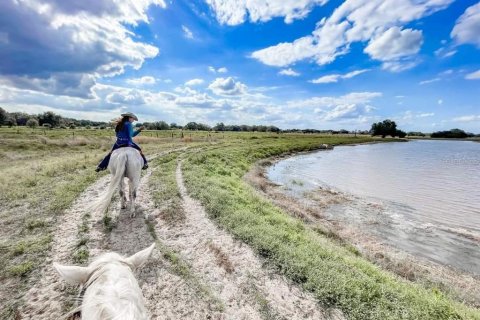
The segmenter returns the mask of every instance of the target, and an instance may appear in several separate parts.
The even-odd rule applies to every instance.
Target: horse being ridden
[[[133,148],[121,148],[112,152],[110,162],[108,167],[112,175],[112,178],[108,188],[98,201],[92,204],[92,206],[88,209],[99,214],[105,213],[118,186],[121,199],[121,207],[126,209],[126,195],[124,189],[124,177],[127,177],[129,181],[129,194],[130,206],[129,210],[132,218],[136,215],[135,208],[135,202],[141,175],[141,169],[143,165],[143,161],[139,151]]]
[[[118,121],[115,129],[116,133],[117,140],[113,146],[111,151],[99,164],[96,169],[97,172],[107,169],[112,153],[117,149],[125,147],[131,147],[137,149],[140,153],[143,159],[144,164],[142,169],[147,169],[148,167],[147,161],[140,148],[135,142],[133,142],[132,138],[139,134],[143,130],[143,126],[138,130],[134,131],[133,129],[132,122],[139,120],[133,113],[128,112],[128,113],[121,114],[122,118]]]

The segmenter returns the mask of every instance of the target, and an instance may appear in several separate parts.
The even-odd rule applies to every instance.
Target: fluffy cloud
[[[206,1],[215,14],[218,21],[223,24],[236,25],[243,23],[248,19],[252,22],[264,22],[276,17],[285,17],[285,22],[290,24],[294,20],[304,18],[311,10],[316,5],[324,5],[329,0],[284,0],[280,1],[276,0],[206,0]]]
[[[93,98],[91,89],[99,77],[111,76],[122,74],[127,66],[138,70],[146,59],[154,57],[160,52],[155,46],[133,40],[133,33],[127,29],[127,25],[136,25],[140,22],[148,22],[146,11],[150,5],[166,6],[162,0],[147,0],[139,2],[131,0],[119,2],[114,0],[98,1],[72,1],[51,0],[47,1],[29,0],[6,0],[0,2],[0,28],[4,45],[0,53],[0,67],[1,81],[15,87],[56,94],[61,94],[89,98]],[[29,61],[28,65],[23,61]]]
[[[231,77],[226,78],[218,78],[211,83],[208,88],[217,95],[224,96],[236,96],[245,94],[247,87],[243,83],[236,81]]]
[[[480,48],[480,36],[479,38],[480,30],[480,2],[468,8],[467,8],[463,15],[457,20],[455,25],[451,33],[451,37],[459,44],[470,43],[474,44]]]
[[[363,69],[359,70],[353,71],[343,75],[339,74],[335,74],[323,76],[322,77],[309,81],[312,83],[318,84],[325,83],[335,83],[339,81],[337,80],[344,79],[349,79],[366,72],[370,70],[368,69]]]
[[[185,81],[185,86],[195,86],[200,85],[204,83],[204,80],[203,79],[195,78],[197,79],[192,79],[186,82]]]
[[[300,76],[300,73],[297,72],[290,68],[286,69],[284,69],[278,72],[278,74],[282,75],[291,76],[295,76],[293,77]]]
[[[289,101],[287,105],[291,108],[301,108],[305,110],[312,110],[314,114],[318,117],[318,120],[330,122],[345,119],[359,119],[364,117],[374,109],[370,104],[373,99],[382,95],[380,92],[356,92],[338,97],[314,97],[309,99],[301,100]]]
[[[131,111],[137,114],[142,121],[162,120],[182,124],[192,121],[214,124],[222,121],[226,123],[275,125],[284,128],[352,128],[367,127],[373,120],[378,121],[373,114],[372,100],[382,95],[377,92],[356,92],[339,96],[322,96],[286,101],[280,103],[271,97],[246,93],[241,95],[230,95],[236,90],[241,91],[246,90],[243,84],[227,78],[217,82],[216,90],[221,90],[222,96],[212,95],[185,87],[173,92],[159,92],[100,84],[95,84],[92,89],[94,98],[87,100],[75,97],[59,96],[5,86],[0,84],[0,104],[4,105],[8,111],[23,111],[31,113],[51,111],[76,118],[108,121],[124,111]]]
[[[383,64],[383,68],[388,70],[395,71],[399,69],[391,66],[397,63],[403,62],[405,58],[408,58],[418,53],[423,42],[422,32],[417,30],[407,29],[403,30],[398,27],[392,27],[376,37],[371,39],[368,45],[364,50],[364,52],[370,55],[374,59],[387,62]]]
[[[284,67],[305,59],[312,60],[321,65],[333,62],[339,56],[348,53],[352,43],[370,41],[365,51],[374,58],[383,62],[384,69],[399,71],[416,64],[412,60],[404,61],[404,59],[417,53],[422,42],[421,31],[409,29],[403,30],[402,27],[410,22],[421,18],[439,10],[446,8],[453,0],[424,0],[420,1],[402,0],[346,0],[336,9],[330,17],[324,18],[317,24],[317,28],[311,34],[289,43],[283,43],[253,52],[252,57],[268,65]],[[392,40],[394,45],[390,48],[384,44],[387,39]],[[386,54],[382,54],[381,48],[386,49]]]
[[[480,70],[477,70],[477,71],[470,73],[465,76],[465,79],[470,80],[476,80],[480,79]]]
[[[126,82],[129,84],[137,86],[142,85],[152,85],[156,83],[156,79],[154,77],[150,76],[144,76],[140,78],[127,79]]]

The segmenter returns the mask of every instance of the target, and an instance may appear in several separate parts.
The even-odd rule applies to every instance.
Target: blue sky
[[[127,0],[121,1],[5,0],[0,3],[0,105],[8,111],[42,112],[50,110],[68,117],[107,121],[128,110],[137,113],[141,121],[161,120],[183,124],[193,121],[215,125],[218,121],[230,124],[264,124],[287,128],[348,129],[369,130],[371,123],[388,118],[395,120],[401,129],[428,132],[456,128],[480,134],[480,2],[471,0],[212,0],[199,1]]]

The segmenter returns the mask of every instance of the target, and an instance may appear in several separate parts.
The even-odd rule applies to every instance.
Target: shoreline
[[[402,278],[432,290],[439,290],[456,300],[477,308],[480,307],[480,277],[406,252],[383,243],[381,239],[365,233],[358,229],[351,226],[327,219],[323,213],[325,209],[334,204],[347,201],[344,195],[327,190],[319,189],[309,192],[315,194],[315,201],[305,198],[301,199],[287,194],[279,185],[269,180],[266,174],[267,168],[280,161],[294,156],[316,152],[327,149],[321,148],[315,150],[299,152],[291,152],[258,161],[244,176],[243,180],[257,190],[260,195],[286,211],[290,215],[303,221],[305,225],[321,235],[332,239],[344,246],[355,254],[360,255],[381,268],[391,272]],[[363,144],[372,144],[398,141],[375,141],[367,143],[347,144],[341,146],[353,146]]]

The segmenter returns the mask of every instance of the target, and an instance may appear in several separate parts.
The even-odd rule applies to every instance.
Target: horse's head
[[[81,309],[82,313],[82,317],[89,319],[114,319],[117,315],[122,314],[122,317],[126,316],[131,319],[146,319],[147,316],[143,301],[143,297],[132,271],[144,265],[153,251],[155,244],[151,244],[153,245],[126,258],[116,253],[106,253],[100,256],[96,259],[87,267],[72,266],[66,266],[54,263],[54,267],[63,279],[72,284],[82,284],[84,287],[84,294]]]

